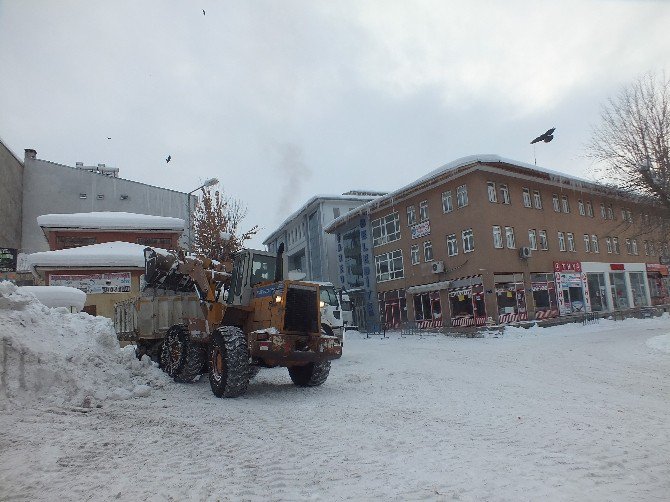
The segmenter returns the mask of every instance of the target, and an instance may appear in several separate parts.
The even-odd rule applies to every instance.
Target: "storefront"
[[[650,305],[649,287],[647,283],[647,265],[642,263],[612,263],[584,262],[580,265],[585,274],[588,287],[586,291],[589,295],[593,311],[604,311],[623,310],[635,307],[641,307]]]
[[[670,303],[670,297],[669,293],[670,289],[670,284],[669,269],[667,265],[653,264],[646,264],[647,274],[647,278],[649,286],[651,301],[652,305],[661,305]]]
[[[398,328],[402,323],[407,321],[407,308],[404,288],[390,291],[378,293],[379,311],[383,321],[388,329],[393,328]]]
[[[535,317],[537,320],[557,317],[559,314],[556,291],[555,278],[553,273],[530,273],[532,295],[535,312]]]
[[[584,273],[580,262],[570,261],[562,261],[558,262],[554,262],[554,272],[556,287],[558,307],[560,315],[568,315],[573,313],[586,312],[591,312],[590,295],[588,290],[586,273]]]
[[[451,315],[451,326],[481,326],[486,324],[486,312],[482,276],[474,276],[461,278],[451,281],[448,291]]]
[[[514,322],[528,319],[528,315],[526,301],[526,297],[523,278],[523,273],[513,273],[509,274],[494,274],[494,281],[498,318],[498,323]]]

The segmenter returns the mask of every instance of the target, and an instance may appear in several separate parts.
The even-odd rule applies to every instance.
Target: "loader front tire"
[[[292,366],[288,367],[289,374],[294,384],[301,387],[313,387],[322,385],[328,377],[331,365],[330,361],[322,361],[320,362],[314,362],[301,366]]]
[[[249,355],[246,338],[241,329],[230,326],[224,326],[213,332],[209,350],[209,378],[212,391],[217,397],[237,397],[245,393],[247,389],[250,375],[249,366]]]

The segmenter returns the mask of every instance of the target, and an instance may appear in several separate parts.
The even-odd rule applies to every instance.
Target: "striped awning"
[[[448,280],[434,283],[426,284],[422,285],[412,286],[406,289],[406,293],[412,294],[416,294],[426,292],[437,291],[442,290],[448,288],[452,281]]]
[[[467,287],[469,288],[473,286],[479,286],[483,284],[482,275],[473,275],[471,276],[467,276],[456,279],[451,280],[449,288],[451,290],[459,288]]]

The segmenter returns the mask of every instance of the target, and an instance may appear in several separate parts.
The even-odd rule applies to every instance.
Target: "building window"
[[[592,250],[595,253],[599,253],[599,244],[597,235],[593,234],[592,234],[591,238]]]
[[[632,241],[632,250],[634,255],[638,255],[638,248],[637,241],[638,240],[634,239]]]
[[[580,198],[578,201],[578,209],[579,213],[581,216],[585,216],[586,214],[585,207],[583,202]]]
[[[429,219],[428,206],[428,201],[421,201],[419,207],[419,217],[420,221],[424,221]]]
[[[172,249],[172,239],[168,238],[137,237],[136,243],[144,246],[155,247],[165,249]]]
[[[633,221],[632,212],[629,210],[626,211],[627,215],[627,219],[629,223],[633,223]]]
[[[600,206],[601,217],[604,219],[607,219],[607,217],[605,205],[604,203],[601,203]]]
[[[466,253],[474,251],[474,235],[472,229],[467,229],[462,231],[462,235],[463,247],[464,253]]]
[[[607,253],[611,254],[612,252],[612,244],[611,239],[610,237],[606,237],[606,245]]]
[[[630,238],[626,238],[626,240],[625,241],[627,254],[633,254],[632,249],[632,243]]]
[[[538,209],[542,209],[542,201],[540,192],[538,190],[534,190],[533,192],[534,204],[535,208]]]
[[[594,217],[593,208],[591,201],[587,201],[586,204],[586,212],[588,217]]]
[[[622,221],[627,221],[626,209],[622,209],[621,212],[622,217]]]
[[[499,226],[493,226],[493,242],[494,248],[503,248],[502,235],[501,227]]]
[[[655,256],[656,253],[654,241],[649,241],[649,252],[650,256]]]
[[[552,196],[552,200],[553,210],[556,212],[560,212],[560,203],[559,198],[557,194],[553,194]]]
[[[65,236],[60,236],[60,235],[56,237],[56,245],[58,249],[66,249],[84,246],[92,245],[97,243],[97,239],[94,237],[87,237]]]
[[[514,228],[512,227],[506,226],[505,229],[506,242],[507,248],[512,249],[516,248],[515,243]]]
[[[415,265],[419,263],[419,249],[418,245],[412,245],[410,250],[411,262],[412,265]]]
[[[559,251],[566,251],[565,238],[564,233],[559,231],[558,233]]]
[[[649,256],[649,245],[648,241],[644,240],[643,243],[644,252],[645,256]]]
[[[585,252],[588,253],[590,252],[590,238],[589,234],[584,234],[583,238],[584,242]]]
[[[494,182],[493,182],[488,181],[487,184],[488,198],[489,202],[496,203],[497,201],[496,187]]]
[[[567,235],[568,251],[572,252],[576,252],[576,248],[573,233],[569,232],[565,235]]]
[[[456,234],[450,234],[446,236],[447,242],[447,246],[448,256],[456,256],[458,253],[458,248],[457,243]]]
[[[451,190],[442,193],[442,202],[443,212],[446,213],[453,211],[452,193]]]
[[[433,254],[432,245],[431,241],[425,241],[423,245],[424,247],[424,260],[425,262],[432,261],[433,259]]]
[[[570,210],[568,198],[566,195],[563,195],[562,198],[562,209],[564,213],[570,213]]]
[[[527,188],[523,188],[522,191],[523,203],[524,207],[528,208],[532,207],[530,192],[531,191]]]
[[[620,254],[620,250],[619,241],[617,237],[613,237],[612,240],[612,244],[613,250],[615,254]]]
[[[457,205],[459,209],[468,205],[468,200],[467,185],[462,185],[457,188]]]
[[[548,246],[547,231],[545,230],[541,230],[539,231],[540,249],[543,250],[548,250]]]
[[[338,207],[333,207],[333,215],[334,219],[338,218],[339,217],[341,213],[340,212],[340,208]]]
[[[382,282],[396,279],[403,278],[404,274],[403,267],[402,250],[396,250],[375,257],[376,273],[377,282]]]
[[[607,213],[608,219],[613,220],[614,220],[614,212],[611,204],[609,204],[607,208]]]
[[[395,212],[384,217],[372,221],[371,224],[373,239],[373,247],[379,246],[400,239],[399,213]]]
[[[416,224],[416,213],[414,205],[412,205],[407,207],[407,220],[408,226],[412,226],[412,225]]]
[[[537,237],[536,230],[534,229],[529,229],[528,233],[529,237],[529,246],[531,250],[537,250]]]
[[[501,202],[505,204],[510,204],[510,199],[508,187],[506,184],[501,184],[500,186]]]

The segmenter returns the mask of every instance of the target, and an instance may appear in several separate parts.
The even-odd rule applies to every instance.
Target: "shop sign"
[[[544,291],[548,290],[548,286],[547,283],[532,283],[532,291]]]
[[[625,270],[625,265],[623,264],[610,264],[610,269],[613,270]]]
[[[49,286],[67,286],[76,288],[81,290],[88,294],[125,293],[130,292],[131,288],[131,272],[121,272],[119,273],[104,273],[81,275],[67,275],[61,274],[49,276]]]
[[[11,248],[0,248],[0,272],[15,272],[17,264],[17,249]]]
[[[655,264],[646,264],[647,273],[648,272],[655,272],[665,276],[669,275],[669,269],[667,265]]]
[[[564,272],[568,271],[575,272],[582,272],[581,266],[581,262],[571,261],[554,261],[554,272]]]
[[[423,237],[430,234],[430,225],[429,220],[422,222],[417,224],[411,227],[411,238],[414,239]]]

